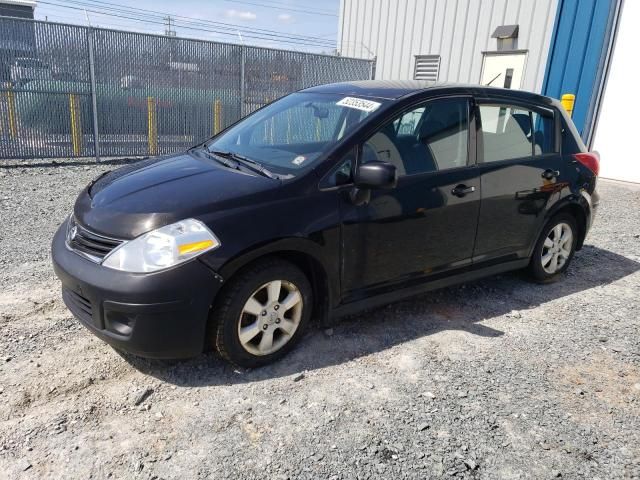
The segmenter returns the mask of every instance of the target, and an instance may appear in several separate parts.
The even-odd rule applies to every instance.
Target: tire
[[[560,279],[568,268],[576,250],[578,235],[577,223],[574,217],[567,213],[560,213],[552,218],[545,226],[535,246],[528,269],[532,279],[538,283],[551,283]],[[569,231],[571,236],[562,243],[562,239]],[[556,237],[560,232],[560,241],[556,242]]]
[[[312,289],[309,281],[303,272],[293,264],[279,259],[268,259],[249,266],[237,274],[221,292],[213,310],[210,320],[210,331],[217,350],[224,359],[238,367],[247,368],[255,368],[271,363],[287,354],[299,341],[302,336],[311,316],[312,304]]]

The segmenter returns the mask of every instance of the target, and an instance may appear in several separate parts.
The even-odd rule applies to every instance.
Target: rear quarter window
[[[560,115],[561,119],[562,150],[562,155],[569,155],[581,152],[586,151],[586,148],[579,137],[577,137],[577,131],[569,125],[565,119],[562,115]]]

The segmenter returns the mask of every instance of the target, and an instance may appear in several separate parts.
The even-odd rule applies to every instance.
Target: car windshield
[[[271,104],[243,120],[206,144],[209,151],[239,155],[258,162],[279,173],[291,173],[310,166],[349,132],[381,106],[382,101],[332,94],[306,93],[296,93],[287,96]]]

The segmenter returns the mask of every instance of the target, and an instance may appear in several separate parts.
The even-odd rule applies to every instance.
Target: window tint
[[[518,107],[501,105],[480,105],[480,114],[482,125],[484,156],[484,162],[492,162],[554,152],[553,117],[545,115]]]
[[[468,140],[468,101],[464,99],[444,99],[430,102],[404,113],[384,126],[363,145],[361,162],[365,163],[372,161],[386,161],[395,165],[399,176],[430,172],[465,166],[467,162]]]

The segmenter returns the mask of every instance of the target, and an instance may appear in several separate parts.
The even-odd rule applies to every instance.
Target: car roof
[[[362,81],[343,82],[320,85],[301,90],[310,93],[329,93],[394,100],[410,95],[427,91],[466,91],[478,94],[497,95],[505,97],[518,98],[522,100],[537,101],[547,103],[553,100],[538,94],[525,91],[483,86],[475,84],[466,84],[424,81],[416,80],[364,80]]]
[[[411,93],[427,89],[433,87],[437,83],[426,81],[417,81],[413,80],[403,81],[381,80],[364,80],[360,81],[345,82],[326,84],[313,87],[303,90],[304,92],[317,93],[332,93],[348,95],[355,95],[367,97],[372,97],[388,99],[396,99]]]

